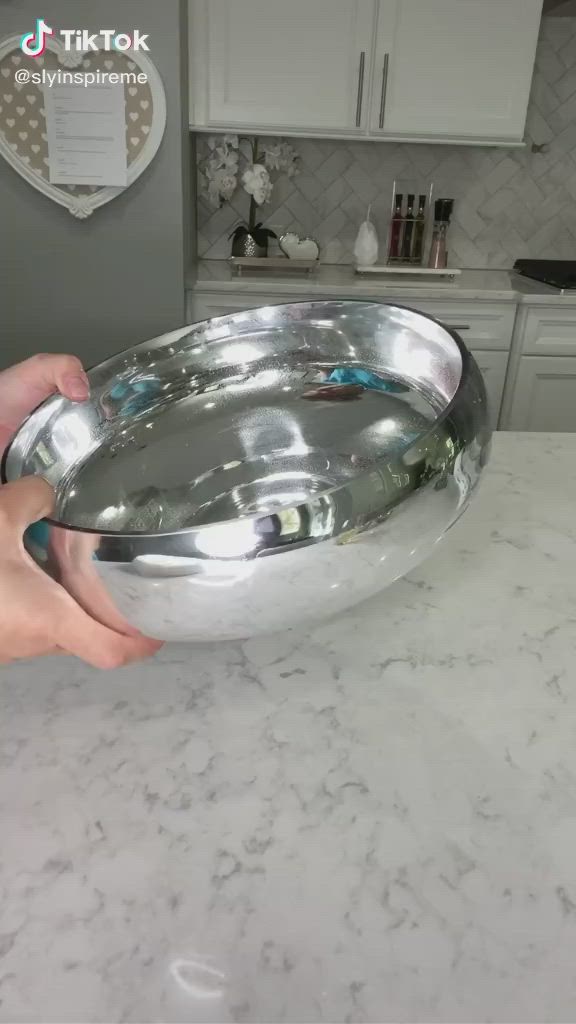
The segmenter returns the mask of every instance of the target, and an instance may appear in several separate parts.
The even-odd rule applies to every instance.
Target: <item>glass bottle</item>
[[[438,199],[435,204],[435,220],[432,240],[428,263],[428,267],[436,269],[442,269],[446,267],[448,262],[448,254],[446,237],[453,208],[453,199]]]
[[[413,262],[421,265],[423,253],[423,247],[425,228],[425,218],[426,196],[421,194],[419,198],[418,210],[414,226]]]
[[[403,260],[409,261],[411,257],[414,227],[414,201],[415,197],[412,193],[407,195],[407,210],[404,225],[404,233],[402,243],[401,252]]]
[[[437,222],[434,226],[433,234],[428,264],[429,268],[438,269],[444,269],[447,265],[447,257],[446,238],[447,224],[444,222]]]
[[[397,193],[395,197],[395,207],[393,216],[391,222],[390,237],[388,257],[389,260],[396,259],[400,256],[402,236],[403,220],[402,212],[403,194]]]

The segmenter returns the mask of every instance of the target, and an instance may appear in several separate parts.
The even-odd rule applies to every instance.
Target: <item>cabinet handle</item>
[[[363,94],[365,59],[365,50],[360,53],[357,96],[356,119],[356,127],[360,127],[361,123],[361,119]]]
[[[459,331],[471,329],[469,324],[455,324],[447,323],[446,326],[453,330]]]
[[[384,56],[382,75],[381,98],[380,104],[379,123],[379,128],[382,129],[384,125],[387,85],[389,59],[389,55],[387,52]]]

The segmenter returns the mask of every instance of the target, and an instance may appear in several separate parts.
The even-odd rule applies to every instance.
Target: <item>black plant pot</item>
[[[264,245],[260,245],[250,233],[244,233],[244,234],[234,237],[232,243],[231,255],[234,257],[266,257],[268,250],[268,242],[267,238]]]

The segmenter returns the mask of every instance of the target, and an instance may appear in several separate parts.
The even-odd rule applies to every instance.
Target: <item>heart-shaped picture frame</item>
[[[304,238],[300,237],[294,232],[286,232],[279,238],[279,246],[281,250],[289,259],[296,260],[318,260],[320,248],[318,242],[314,239],[308,236]]]
[[[132,51],[106,51],[101,37],[95,42],[103,48],[96,51],[77,52],[67,51],[59,41],[48,36],[44,53],[39,57],[31,57],[21,53],[21,36],[12,36],[0,42],[0,155],[33,187],[80,219],[88,218],[94,211],[124,192],[147,168],[157,152],[163,137],[166,121],[166,99],[162,80],[154,64],[144,53]],[[144,73],[147,79],[146,83],[130,82],[124,84],[126,112],[127,186],[58,185],[49,181],[48,146],[42,84],[16,82],[15,74],[20,68],[36,74],[43,70],[74,69],[81,71],[104,71]]]

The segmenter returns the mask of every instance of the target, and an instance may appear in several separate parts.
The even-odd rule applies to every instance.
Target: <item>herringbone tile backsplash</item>
[[[357,230],[366,213],[367,204],[372,202],[372,215],[382,246],[386,239],[393,179],[420,182],[433,181],[435,196],[453,196],[456,202],[449,237],[450,261],[453,266],[507,268],[520,256],[576,259],[576,18],[545,17],[542,22],[526,128],[526,149],[333,141],[322,139],[291,140],[300,155],[300,173],[292,179],[278,179],[271,202],[261,209],[264,222],[279,234],[288,230],[314,236],[321,245],[321,260],[332,263],[350,263]],[[216,211],[200,196],[198,200],[198,256],[205,258],[224,259],[230,254],[229,232],[248,212],[248,196],[240,189],[231,201]],[[198,161],[206,155],[206,137],[197,136]],[[532,152],[532,143],[545,147],[543,152]]]

